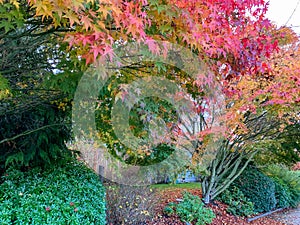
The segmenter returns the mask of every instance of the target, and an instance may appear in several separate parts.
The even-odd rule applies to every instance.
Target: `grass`
[[[198,182],[193,182],[195,183],[189,183],[173,184],[157,184],[151,185],[151,188],[155,188],[163,190],[164,189],[171,189],[178,188],[187,189],[191,189],[200,188],[201,186],[202,185]]]

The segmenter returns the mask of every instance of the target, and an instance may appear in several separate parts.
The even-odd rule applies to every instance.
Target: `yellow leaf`
[[[32,7],[36,9],[36,16],[42,16],[42,20],[46,17],[47,17],[51,16],[49,17],[53,18],[52,11],[53,7],[48,0],[43,0],[45,1],[36,1],[35,4],[32,5]]]
[[[10,3],[14,5],[18,10],[19,8],[19,2],[15,0],[10,0]]]
[[[92,3],[93,6],[94,4],[94,0],[86,0],[87,3]]]
[[[74,10],[76,13],[80,10],[78,9],[84,9],[84,7],[82,3],[85,1],[81,0],[74,0],[72,1]]]
[[[67,11],[65,15],[62,17],[64,17],[68,19],[69,19],[70,25],[71,26],[73,26],[74,22],[75,23],[79,24],[79,21],[77,16],[71,11]]]
[[[111,91],[112,84],[111,83],[109,84],[107,89],[109,90],[107,91]]]

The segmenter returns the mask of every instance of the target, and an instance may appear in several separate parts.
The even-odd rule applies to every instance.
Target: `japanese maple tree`
[[[205,80],[202,73],[192,79],[168,66],[157,68],[162,65],[138,62],[138,69],[147,68],[147,70],[137,72],[136,67],[126,65],[120,69],[124,76],[126,70],[127,78],[132,80],[140,76],[150,75],[164,76],[170,79],[176,80],[178,85],[188,89],[192,100],[195,104],[194,110],[201,120],[202,126],[187,138],[182,129],[183,121],[174,124],[177,137],[183,137],[192,140],[190,151],[201,156],[201,148],[205,146],[205,137],[209,138],[215,131],[207,126],[203,104],[214,105],[205,95],[201,86],[218,82],[226,103],[223,115],[219,122],[222,126],[223,142],[216,148],[217,156],[209,165],[210,175],[204,179],[203,190],[207,203],[234,180],[248,163],[243,164],[243,159],[251,160],[256,151],[248,151],[250,145],[265,137],[266,131],[272,136],[274,131],[278,127],[256,127],[264,123],[274,125],[274,115],[284,118],[286,122],[291,122],[290,118],[298,116],[297,112],[290,109],[299,104],[299,93],[298,52],[295,47],[286,49],[280,49],[278,44],[282,44],[283,40],[269,20],[264,17],[269,5],[263,0],[156,0],[138,0],[134,1],[120,0],[69,0],[65,1],[53,0],[36,0],[20,1],[12,0],[6,1],[0,0],[0,3],[14,9],[18,16],[18,23],[26,21],[26,12],[22,6],[29,6],[35,19],[46,26],[40,27],[43,32],[62,30],[64,42],[68,44],[67,53],[67,58],[76,64],[76,68],[81,67],[83,71],[91,64],[107,59],[111,61],[115,59],[114,47],[119,43],[129,43],[146,44],[151,52],[157,53],[157,41],[162,41],[179,44],[191,50],[202,61],[206,63],[212,73]],[[71,76],[66,76],[66,68],[62,66],[55,76],[48,78],[53,80],[52,87],[60,89],[62,80],[73,81]],[[7,17],[0,25],[4,29],[8,32],[12,29],[9,25],[11,18]],[[102,94],[112,97],[112,101],[119,98],[119,91],[110,91]],[[232,169],[229,173],[229,181],[224,184],[220,183],[221,178],[227,174],[226,166]],[[73,86],[67,90],[70,102],[77,87]],[[218,171],[223,174],[216,181],[214,173]],[[100,121],[111,122],[109,117],[102,116]],[[245,147],[246,138],[251,143]],[[294,36],[288,40],[296,41]],[[239,162],[230,166],[230,162]],[[165,109],[169,107],[160,103]],[[166,70],[162,74],[159,69]],[[229,155],[232,151],[237,155]],[[289,117],[285,116],[288,110]],[[71,68],[70,73],[75,70]]]

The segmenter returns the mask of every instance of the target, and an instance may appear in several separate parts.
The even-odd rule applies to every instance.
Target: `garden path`
[[[299,204],[298,208],[289,210],[287,210],[280,212],[274,214],[270,216],[273,219],[286,223],[288,225],[300,225],[300,206]]]

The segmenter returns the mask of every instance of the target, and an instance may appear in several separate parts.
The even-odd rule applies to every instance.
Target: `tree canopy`
[[[207,203],[229,186],[267,142],[275,138],[288,140],[282,133],[293,124],[299,124],[300,79],[299,74],[299,45],[297,36],[288,28],[284,27],[279,29],[265,17],[269,4],[263,0],[211,0],[207,1],[199,0],[138,0],[134,1],[120,0],[69,0],[65,1],[51,0],[0,0],[0,14],[2,19],[0,23],[0,101],[1,112],[0,121],[5,130],[0,137],[2,164],[16,162],[27,165],[35,161],[50,161],[63,156],[66,143],[71,139],[71,111],[78,83],[87,70],[113,61],[117,67],[111,68],[114,72],[97,96],[95,115],[97,130],[97,135],[115,157],[134,165],[150,165],[163,160],[177,148],[187,149],[195,166],[204,165],[206,173],[203,177],[203,192]],[[127,87],[140,78],[146,82],[151,77],[165,78],[173,82],[179,91],[173,100],[185,99],[191,103],[191,107],[181,113],[174,105],[155,96],[150,96],[133,103],[142,92],[138,87],[130,94]],[[136,137],[155,143],[161,141],[155,148],[147,146],[143,149],[131,149],[119,140],[113,127],[111,112],[117,102],[121,104],[134,105],[129,114],[130,132]],[[174,45],[187,49],[200,61],[204,63],[207,70],[202,71],[188,57],[184,57],[170,47]],[[131,44],[148,47],[142,55],[129,55],[125,48]],[[152,60],[159,54],[166,59],[172,58],[173,65]],[[219,90],[217,98],[209,98],[209,90]],[[193,77],[183,68],[199,71]],[[155,83],[147,82],[155,89],[164,91],[163,87],[155,87]],[[169,131],[164,137],[157,128]],[[92,90],[92,84],[87,83],[86,90]],[[36,142],[34,150],[31,144]],[[207,154],[209,147],[212,154]],[[212,146],[208,143],[218,143]]]

